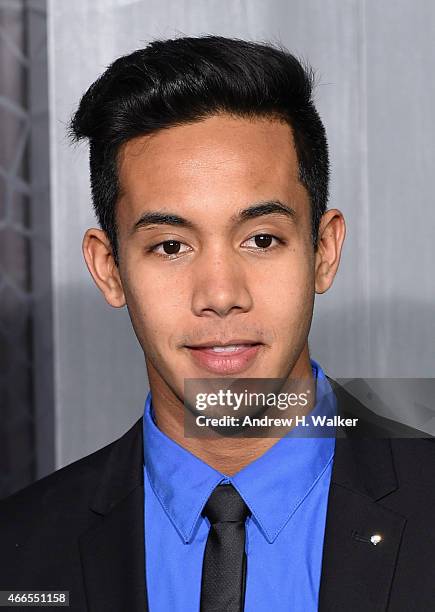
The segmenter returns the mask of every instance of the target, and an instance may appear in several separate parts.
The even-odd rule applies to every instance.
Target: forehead
[[[268,118],[243,118],[226,115],[215,115],[194,123],[168,128],[151,135],[134,138],[123,145],[118,155],[118,171],[123,203],[118,212],[132,212],[147,208],[147,204],[167,206],[190,205],[193,198],[203,206],[227,203],[239,204],[246,199],[263,197],[288,198],[296,190],[304,190],[298,180],[298,162],[291,128],[286,122]]]

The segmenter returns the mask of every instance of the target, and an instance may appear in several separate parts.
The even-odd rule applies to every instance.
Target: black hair
[[[286,121],[292,129],[299,166],[299,179],[309,194],[311,205],[313,247],[317,249],[317,237],[320,218],[327,208],[329,173],[328,150],[325,129],[313,102],[314,75],[313,70],[280,46],[209,35],[201,37],[186,37],[152,42],[146,47],[115,60],[89,88],[82,98],[70,125],[70,132],[74,140],[88,138],[90,146],[90,172],[93,203],[98,221],[110,240],[115,261],[118,266],[118,252],[116,218],[116,205],[119,190],[117,167],[117,153],[122,144],[135,137],[154,133],[159,130],[200,120],[211,115],[224,112],[241,117],[274,117]]]

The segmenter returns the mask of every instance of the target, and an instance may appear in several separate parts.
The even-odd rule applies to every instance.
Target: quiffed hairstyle
[[[162,129],[197,121],[214,114],[223,112],[242,117],[274,117],[286,121],[292,129],[299,165],[299,179],[309,194],[312,210],[312,242],[316,249],[319,221],[327,206],[329,174],[328,148],[324,127],[312,100],[314,72],[281,47],[216,36],[188,37],[153,42],[145,48],[119,58],[93,83],[81,99],[78,109],[71,121],[70,132],[73,140],[90,139],[90,173],[93,204],[100,225],[109,238],[115,261],[118,266],[118,253],[116,219],[116,204],[119,191],[117,167],[117,153],[122,144],[135,137],[154,133]]]

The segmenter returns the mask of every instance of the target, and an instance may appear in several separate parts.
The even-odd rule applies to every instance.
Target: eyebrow
[[[141,215],[132,228],[132,233],[142,227],[146,227],[152,225],[163,225],[180,226],[191,229],[195,229],[195,224],[188,220],[180,216],[173,213],[160,212],[154,211],[156,212],[148,212]]]
[[[278,200],[271,200],[256,203],[232,215],[231,220],[234,224],[239,224],[251,219],[272,214],[278,214],[283,215],[294,221],[296,214],[295,210],[288,205]],[[196,229],[195,223],[183,217],[173,213],[154,211],[143,213],[135,223],[131,233],[134,233],[137,229],[154,225],[165,225],[176,226],[191,229]]]
[[[278,200],[270,200],[272,201],[260,202],[252,205],[247,208],[240,211],[231,217],[233,222],[240,223],[253,218],[271,214],[280,214],[288,217],[294,221],[296,214],[295,210],[288,205]]]

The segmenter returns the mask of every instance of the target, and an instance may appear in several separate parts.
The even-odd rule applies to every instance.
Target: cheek
[[[277,263],[263,274],[261,279],[255,279],[257,302],[260,309],[265,308],[269,313],[269,319],[270,323],[278,322],[286,324],[292,324],[299,319],[303,319],[307,311],[311,310],[314,297],[314,270],[308,258],[301,258],[297,261],[290,258],[285,261]]]
[[[147,274],[147,280],[140,282],[129,282],[125,292],[128,308],[134,329],[142,347],[148,351],[154,352],[152,346],[162,346],[162,340],[165,345],[165,338],[170,344],[171,330],[181,329],[180,323],[185,311],[185,298],[179,284],[168,283],[163,277],[152,279]]]

